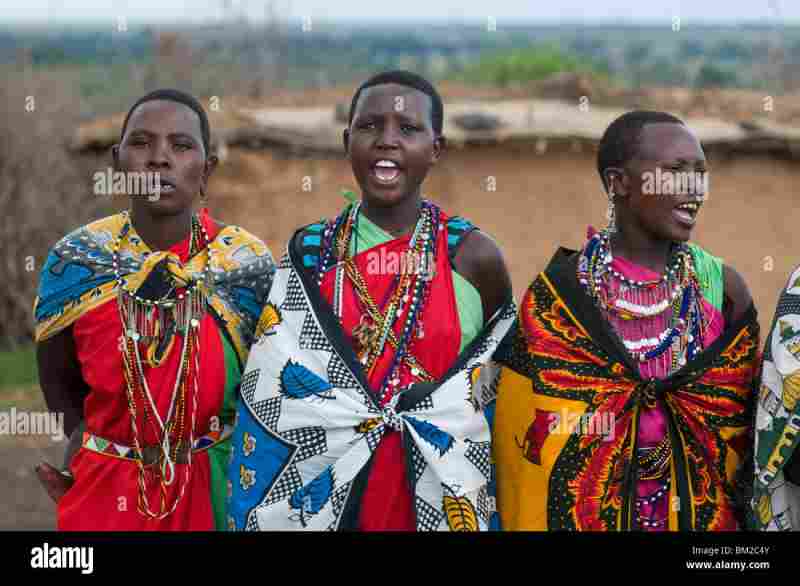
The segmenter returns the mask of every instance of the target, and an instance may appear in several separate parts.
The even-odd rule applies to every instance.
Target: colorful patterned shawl
[[[490,524],[495,505],[488,488],[491,479],[489,414],[494,410],[492,389],[479,381],[479,367],[488,361],[516,316],[513,302],[508,303],[461,354],[455,365],[436,383],[412,385],[382,410],[334,314],[321,297],[316,283],[304,268],[299,238],[292,238],[287,254],[279,265],[264,314],[259,339],[253,347],[242,382],[230,475],[232,486],[229,526],[232,530],[344,530],[358,527],[358,510],[373,451],[388,428],[401,429],[415,508],[417,530],[485,530]]]
[[[771,330],[765,345],[756,422],[756,434],[755,481],[752,502],[754,528],[763,531],[800,531],[800,486],[786,479],[785,468],[793,454],[797,460],[796,450],[800,439],[800,342],[800,267],[793,272],[779,299]]]
[[[116,214],[81,227],[60,240],[50,252],[42,270],[39,291],[34,308],[37,341],[45,340],[70,326],[82,315],[116,297],[117,291],[112,260],[112,247],[125,223],[124,214]],[[209,285],[206,290],[211,308],[229,336],[241,363],[245,363],[259,316],[275,269],[271,254],[263,242],[238,226],[225,226],[207,247],[179,269],[198,279],[211,258]],[[120,254],[120,272],[130,290],[136,290],[157,266],[161,268],[163,260],[176,261],[175,255],[165,252],[152,253],[132,228],[129,244]],[[204,209],[202,213],[205,219],[208,211]]]
[[[614,335],[576,279],[577,252],[560,249],[544,272],[533,282],[522,302],[515,330],[504,343],[497,357],[500,366],[494,444],[498,481],[498,506],[504,530],[629,530],[632,521],[637,459],[632,457],[642,403],[660,397],[666,407],[673,447],[670,530],[732,530],[739,526],[737,496],[742,484],[739,478],[748,449],[754,394],[752,389],[758,344],[758,327],[754,306],[707,349],[670,378],[644,381],[618,338]]]

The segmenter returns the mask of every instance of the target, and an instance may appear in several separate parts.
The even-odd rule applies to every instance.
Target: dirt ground
[[[425,184],[425,192],[449,213],[466,216],[498,241],[510,268],[517,299],[558,246],[577,247],[582,243],[587,225],[604,225],[605,200],[595,168],[593,151],[551,150],[539,155],[532,146],[495,146],[449,152]],[[796,163],[766,158],[711,159],[711,195],[701,214],[694,240],[736,268],[748,283],[760,314],[762,329],[769,326],[777,297],[792,268],[800,263],[800,249],[795,231],[800,224],[800,210],[792,186],[800,177]],[[210,185],[210,206],[214,215],[228,223],[239,224],[265,240],[277,258],[282,255],[288,238],[298,226],[335,214],[345,203],[339,191],[356,188],[346,159],[317,160],[284,158],[274,151],[233,151]],[[5,487],[0,503],[0,529],[54,529],[54,507],[36,479],[32,469],[41,458],[60,463],[63,446],[44,438],[0,438],[0,486]]]
[[[0,434],[0,494],[0,530],[51,530],[55,528],[55,505],[39,484],[34,471],[35,466],[43,460],[61,466],[67,441],[55,441],[48,435],[13,436]],[[45,407],[38,386],[10,390],[4,389],[0,392],[0,411],[7,412],[14,406],[18,410],[43,411]]]

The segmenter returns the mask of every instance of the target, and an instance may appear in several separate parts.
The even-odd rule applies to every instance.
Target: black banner
[[[794,571],[800,544],[799,533],[666,533],[662,534],[538,533],[427,534],[299,533],[183,533],[179,534],[119,533],[0,532],[6,568],[31,575],[125,577],[130,578],[203,575],[214,570],[231,575],[263,570],[264,577],[298,571],[309,577],[317,572],[344,580],[368,578],[364,573],[386,576],[401,574],[408,569],[467,573],[474,580],[484,572],[529,580],[539,573],[567,578],[580,576],[611,579],[632,576],[650,579],[664,576],[767,575]]]

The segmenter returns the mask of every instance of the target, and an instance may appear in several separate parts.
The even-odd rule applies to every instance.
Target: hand
[[[63,495],[71,488],[75,481],[71,476],[61,472],[46,462],[43,462],[36,467],[36,473],[41,483],[53,501],[57,504]]]

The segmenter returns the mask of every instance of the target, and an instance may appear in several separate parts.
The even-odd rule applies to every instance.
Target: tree
[[[716,87],[725,87],[735,85],[737,81],[736,73],[708,63],[704,63],[701,67],[695,80],[696,86],[701,88]]]

